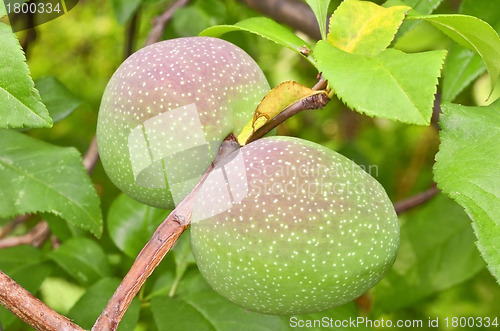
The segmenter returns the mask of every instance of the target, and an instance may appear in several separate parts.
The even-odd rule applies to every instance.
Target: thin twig
[[[399,215],[411,209],[423,204],[431,199],[440,192],[435,183],[434,183],[432,187],[425,191],[403,200],[395,203],[394,206],[397,214]]]
[[[314,14],[309,6],[305,2],[298,0],[238,0],[249,7],[258,11],[265,15],[270,17],[277,21],[288,25],[297,30],[301,31],[315,39],[320,39],[321,37],[318,23]]]
[[[260,139],[286,120],[291,117],[304,110],[312,109],[316,109],[323,108],[330,100],[325,90],[324,93],[315,94],[300,100],[296,102],[289,106],[275,117],[271,119],[261,127],[254,132],[248,140],[247,143]],[[322,90],[327,87],[327,82],[320,76],[318,82],[314,85],[313,90],[318,91]]]
[[[231,134],[222,143],[217,156],[214,162],[206,171],[199,182],[192,191],[172,212],[157,229],[150,240],[144,247],[137,257],[129,271],[109,301],[106,307],[95,323],[92,329],[93,331],[110,330],[116,330],[124,314],[128,308],[132,300],[150,275],[168,252],[173,246],[184,231],[190,224],[193,208],[197,194],[203,183],[218,162],[232,152],[239,148],[236,138]]]
[[[27,233],[23,235],[12,237],[8,237],[0,240],[0,249],[26,244],[31,245],[35,247],[40,247],[47,238],[50,232],[48,225],[46,221],[41,221],[35,226]]]
[[[83,158],[83,164],[89,175],[92,173],[96,165],[99,158],[98,152],[97,141],[96,136],[94,136],[90,144],[88,149]]]
[[[144,45],[147,46],[157,42],[161,39],[167,24],[172,18],[174,14],[177,9],[184,6],[188,4],[190,0],[176,0],[169,6],[163,14],[153,19],[153,27],[150,32]]]
[[[69,319],[57,313],[38,299],[0,270],[0,298],[0,303],[25,322],[38,330],[49,331],[83,331],[83,329],[70,321]]]
[[[10,234],[18,225],[22,224],[28,220],[31,215],[29,214],[25,214],[23,215],[17,216],[13,221],[7,224],[3,227],[0,230],[0,238],[3,238]]]

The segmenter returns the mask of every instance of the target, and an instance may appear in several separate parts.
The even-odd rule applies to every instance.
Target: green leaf
[[[410,7],[404,6],[397,6],[385,8],[368,1],[349,0],[345,0],[335,11],[330,21],[330,27],[327,40],[330,44],[340,49],[350,53],[366,55],[372,56],[378,54],[387,48],[390,44]]]
[[[176,265],[175,274],[175,278],[172,285],[170,289],[169,296],[173,296],[177,289],[177,287],[184,275],[188,267],[196,264],[194,257],[191,250],[190,241],[189,230],[182,234],[182,235],[176,243],[173,249],[174,256],[174,260]]]
[[[68,317],[81,327],[90,330],[93,325],[105,307],[107,303],[120,283],[120,280],[115,278],[104,278],[89,288],[85,293],[70,310]],[[140,306],[140,301],[136,298],[131,303],[118,327],[117,331],[132,331],[136,328],[139,316]]]
[[[470,220],[460,206],[441,193],[408,217],[401,228],[401,237],[397,260],[387,275],[375,288],[374,298],[375,298],[374,308],[383,311],[394,311],[411,305],[431,295],[460,283],[470,278],[484,268],[484,262],[481,258],[474,244],[475,238],[470,225]]]
[[[102,230],[102,219],[98,196],[83,166],[79,152],[73,148],[61,148],[37,140],[18,132],[0,129],[0,192],[0,218],[5,218],[26,213],[49,212],[63,218],[72,224],[91,231],[94,235],[99,236]]]
[[[81,105],[82,101],[77,97],[58,80],[52,76],[47,76],[35,80],[35,85],[39,92],[42,100],[48,110],[50,115],[54,123],[65,118]]]
[[[434,168],[435,178],[439,188],[465,208],[467,214],[471,217],[478,241],[477,245],[491,272],[500,281],[500,211],[498,207],[500,203],[500,148],[500,99],[486,107],[469,107],[453,104],[442,104],[443,112],[440,123],[442,130],[440,134],[441,143]]]
[[[324,41],[326,38],[327,17],[328,13],[327,12],[329,7],[330,1],[331,0],[306,0],[306,2],[311,8],[315,15],[319,26],[322,38]]]
[[[159,224],[169,215],[170,211],[162,209],[159,209],[142,204],[122,193],[114,200],[109,210],[107,221],[108,232],[112,240],[119,249],[132,258],[135,258],[143,247],[149,240]]]
[[[0,269],[22,286],[29,291],[34,294],[37,292],[44,279],[49,276],[52,270],[52,266],[45,261],[46,260],[41,252],[32,246],[24,245],[0,249]],[[0,305],[0,316],[1,326],[8,329],[9,325],[16,320],[16,317],[9,311]]]
[[[433,102],[440,72],[446,51],[436,51],[412,54],[407,54],[394,49],[388,49],[373,57],[348,53],[340,50],[321,40],[313,51],[319,68],[337,95],[350,107],[367,115],[390,119],[412,124],[429,125],[432,114]]]
[[[199,35],[204,36],[218,37],[226,33],[236,31],[244,31],[256,34],[272,41],[278,44],[288,48],[302,55],[306,52],[310,51],[310,46],[303,40],[286,28],[270,19],[262,17],[254,17],[239,22],[233,25],[220,25],[211,27],[202,31]],[[313,65],[316,66],[311,56],[305,56],[308,61]]]
[[[495,28],[500,21],[500,10],[498,10],[498,2],[489,0],[462,0],[460,7],[460,13],[476,17],[486,22]]]
[[[496,31],[487,23],[475,17],[466,15],[460,15],[433,15],[407,16],[411,20],[424,20],[432,24],[459,44],[480,55],[484,62],[490,75],[491,86],[493,90],[500,75],[500,38]]]
[[[226,330],[231,331],[236,329],[240,331],[251,330],[284,330],[288,325],[278,316],[266,315],[248,311],[232,303],[221,297],[213,291],[207,291],[203,292],[198,292],[177,298],[163,297],[156,297],[151,300],[151,306],[158,331],[211,330],[221,331]]]
[[[486,70],[484,63],[479,55],[457,44],[453,44],[449,51],[443,71],[442,96],[442,102],[452,102],[461,91]]]
[[[55,250],[49,254],[50,258],[56,262],[59,266],[83,285],[88,286],[95,283],[98,280],[107,276],[111,275],[111,270],[105,254],[101,247],[96,243],[89,239],[81,237],[77,237],[68,240]]]
[[[131,17],[135,14],[141,3],[141,0],[111,0],[111,2],[115,16],[117,20],[120,24],[124,24],[129,21]]]
[[[15,35],[7,24],[0,22],[0,64],[0,128],[21,128],[25,127],[42,128],[52,126],[52,120],[35,87],[33,81],[29,75],[29,69],[25,61],[25,57],[20,45]]]

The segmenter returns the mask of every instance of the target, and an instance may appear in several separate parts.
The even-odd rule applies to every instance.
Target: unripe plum
[[[144,48],[131,55],[114,73],[104,92],[98,117],[97,136],[100,157],[106,173],[116,186],[136,200],[149,205],[162,208],[171,208],[189,193],[201,175],[210,165],[222,140],[230,133],[239,132],[252,116],[257,104],[270,89],[263,73],[251,57],[238,47],[221,39],[205,37],[191,37],[163,41]]]
[[[393,206],[382,186],[372,177],[349,159],[320,145],[300,139],[287,137],[261,138],[245,146],[231,156],[232,160],[223,165],[228,188],[234,202],[229,209],[216,211],[208,218],[195,215],[221,204],[221,194],[214,194],[216,190],[224,191],[226,187],[214,188],[210,175],[200,193],[191,227],[191,241],[193,253],[201,273],[214,290],[231,301],[250,310],[271,314],[301,314],[329,309],[353,300],[375,285],[383,276],[394,262],[399,243],[399,225]],[[240,163],[233,161],[241,157]]]

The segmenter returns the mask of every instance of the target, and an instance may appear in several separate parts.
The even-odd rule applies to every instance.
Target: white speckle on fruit
[[[246,183],[249,189],[244,199],[219,214],[192,224],[191,233],[193,252],[200,270],[208,282],[217,292],[248,309],[271,314],[297,314],[325,310],[352,300],[374,285],[393,263],[399,242],[399,229],[397,219],[391,203],[380,184],[348,159],[313,143],[290,137],[261,138],[239,150],[245,162],[245,172],[239,172],[240,180]],[[218,197],[211,195],[205,195],[198,200],[198,208],[206,208],[217,203]],[[234,253],[214,263],[213,253],[229,251]],[[251,273],[226,266],[245,266],[247,261],[251,261]],[[219,231],[220,224],[230,225],[233,231],[225,232]],[[265,287],[263,279],[270,279],[274,292]],[[363,185],[363,190],[356,190],[357,185]],[[214,247],[214,237],[217,243]]]
[[[254,61],[243,51],[234,45],[220,39],[204,37],[192,37],[168,40],[143,48],[129,57],[117,70],[109,82],[102,99],[98,120],[97,134],[99,151],[103,165],[110,179],[123,191],[141,202],[158,207],[172,208],[173,204],[170,187],[165,179],[169,177],[161,160],[155,161],[144,175],[150,186],[138,185],[132,170],[131,157],[127,142],[127,138],[133,129],[156,116],[190,104],[195,104],[203,130],[203,138],[210,146],[209,153],[215,153],[220,143],[229,133],[238,132],[252,116],[254,110],[258,103],[269,90],[269,86],[262,72]],[[213,155],[209,154],[207,158],[201,157],[194,172],[199,176],[209,166]],[[190,141],[190,130],[184,126],[185,133],[181,138]],[[195,183],[194,178],[184,190],[188,193]],[[186,161],[185,166],[194,163]],[[152,143],[167,143],[162,141]]]

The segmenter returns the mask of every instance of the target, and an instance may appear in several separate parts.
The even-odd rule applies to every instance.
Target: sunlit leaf
[[[52,213],[79,227],[89,230],[98,237],[102,230],[102,219],[99,198],[83,166],[80,154],[76,149],[57,147],[35,139],[21,133],[9,130],[0,129],[0,191],[0,217],[5,218],[27,213],[46,212]]]
[[[330,21],[330,27],[327,40],[330,44],[340,49],[350,53],[366,55],[375,55],[387,48],[393,39],[407,12],[411,8],[406,6],[397,6],[385,8],[368,1],[346,0],[336,9]]]
[[[260,103],[255,111],[253,118],[246,125],[238,136],[238,141],[241,145],[245,145],[253,133],[288,107],[294,103],[306,98],[318,94],[324,94],[327,92],[313,90],[294,81],[286,81],[277,86],[266,95]]]
[[[339,98],[351,108],[367,115],[390,119],[412,124],[428,125],[432,116],[433,102],[437,84],[446,51],[434,51],[421,53],[409,54],[393,49],[388,49],[373,57],[348,53],[340,50],[324,41],[320,41],[314,51],[318,66]]]
[[[205,36],[218,37],[226,33],[234,31],[244,31],[256,34],[272,41],[278,44],[288,48],[306,57],[306,58],[311,64],[315,65],[314,61],[311,57],[306,55],[310,52],[310,47],[307,43],[285,27],[270,19],[262,17],[254,17],[239,22],[233,25],[220,25],[211,27],[203,31],[198,35]]]
[[[473,225],[478,241],[477,245],[492,274],[499,280],[500,276],[500,211],[498,207],[500,203],[500,148],[500,99],[490,106],[484,107],[469,107],[453,104],[442,104],[443,113],[440,122],[442,130],[440,134],[441,143],[434,170],[435,178],[439,188],[464,207],[467,213],[473,221]]]

